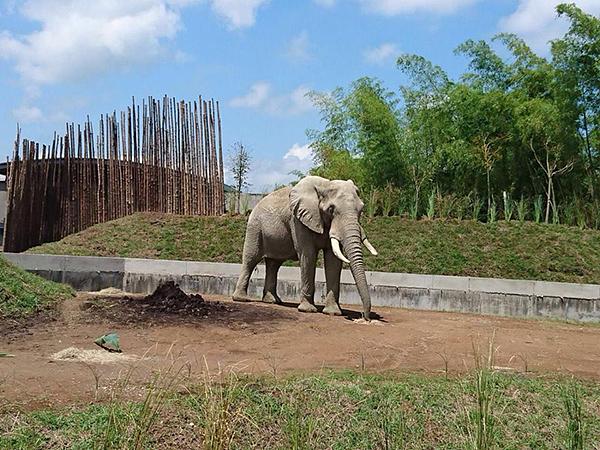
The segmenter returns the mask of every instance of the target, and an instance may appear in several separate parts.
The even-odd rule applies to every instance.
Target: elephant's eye
[[[334,210],[334,205],[330,205],[328,208],[328,212],[329,214],[333,214]]]

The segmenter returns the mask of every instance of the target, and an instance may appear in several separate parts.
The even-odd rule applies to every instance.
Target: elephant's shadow
[[[354,320],[362,318],[362,312],[341,308],[342,313],[342,317],[347,320]],[[377,320],[381,322],[385,323],[386,321],[382,316],[375,312],[371,311],[370,316],[370,320]],[[297,309],[298,305],[297,303],[289,302],[284,301],[278,305],[288,308],[292,308]],[[323,312],[324,305],[316,305],[319,314]]]

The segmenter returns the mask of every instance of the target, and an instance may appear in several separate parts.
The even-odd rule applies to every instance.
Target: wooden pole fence
[[[132,105],[121,113],[101,114],[95,133],[89,115],[84,125],[67,124],[64,135],[54,134],[51,145],[44,145],[22,138],[20,127],[17,131],[14,148],[7,175],[8,196],[4,248],[7,252],[20,252],[42,243],[55,241],[95,224],[122,217],[137,212],[158,212],[191,215],[219,215],[225,213],[221,118],[218,102],[205,100],[201,97],[192,102],[179,101],[166,96],[161,100],[150,97],[142,102],[141,109],[132,98]]]

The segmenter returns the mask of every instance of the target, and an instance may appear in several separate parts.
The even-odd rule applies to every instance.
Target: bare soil
[[[556,372],[600,380],[600,327],[536,320],[523,320],[486,316],[378,308],[379,320],[366,324],[353,320],[360,316],[358,307],[344,309],[346,317],[331,317],[321,314],[299,313],[293,304],[233,303],[226,297],[208,296],[184,300],[185,308],[163,299],[153,302],[140,296],[127,296],[82,294],[63,303],[59,314],[50,321],[45,320],[15,332],[0,323],[1,350],[16,356],[0,359],[0,399],[30,408],[89,402],[95,399],[108,397],[110,386],[129,372],[133,383],[144,383],[152,372],[169,367],[174,361],[185,362],[192,377],[206,369],[215,372],[220,368],[252,373],[276,373],[346,368],[382,371],[443,373],[447,370],[451,375],[464,372],[473,366],[474,347],[487,352],[487,342],[495,331],[496,365],[497,369],[542,374]],[[109,332],[118,332],[124,355],[132,357],[92,361],[75,357],[64,360],[53,359],[53,355],[71,347],[83,351],[97,349],[93,340]]]

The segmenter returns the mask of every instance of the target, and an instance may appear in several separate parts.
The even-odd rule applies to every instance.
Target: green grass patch
[[[396,217],[376,217],[362,220],[371,241],[381,254],[377,257],[366,255],[367,268],[379,271],[523,279],[587,283],[600,283],[600,230],[582,230],[576,227],[502,221],[491,224],[469,221],[422,220],[417,221]],[[28,251],[35,253],[99,256],[114,256],[240,263],[246,223],[246,217],[191,217],[148,213],[134,215],[95,226],[57,242],[43,245]]]
[[[143,439],[148,448],[170,448],[309,449],[414,449],[431,448],[442,449],[485,448],[473,443],[472,437],[478,423],[478,386],[476,373],[457,378],[436,376],[360,373],[347,371],[297,375],[282,378],[222,376],[210,382],[188,385],[189,394],[171,394],[166,398]],[[560,377],[538,377],[493,372],[488,374],[486,389],[493,400],[488,411],[494,426],[486,441],[486,448],[533,448],[542,449],[571,448],[574,437],[586,448],[594,448],[600,435],[600,384]],[[141,403],[111,401],[90,406],[49,411],[19,412],[13,409],[0,414],[0,448],[135,448],[132,438],[139,423]],[[565,391],[577,392],[577,413],[573,412],[573,394],[565,402]],[[118,427],[119,433],[106,433],[108,426]]]
[[[64,299],[73,294],[73,290],[67,286],[49,281],[16,267],[0,255],[0,319],[9,318],[16,320],[23,319],[34,314],[51,308]]]

